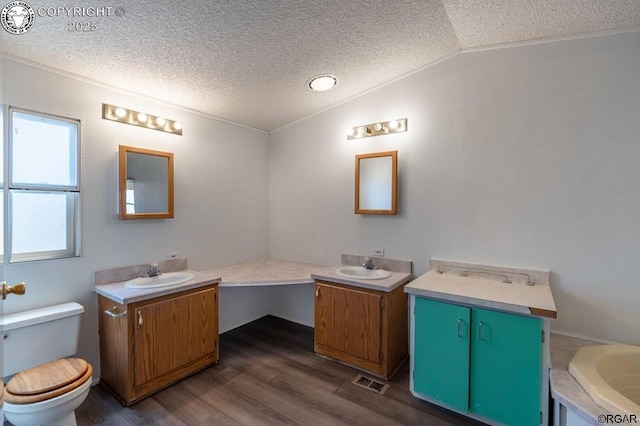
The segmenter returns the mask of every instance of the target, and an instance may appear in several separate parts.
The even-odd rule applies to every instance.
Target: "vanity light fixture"
[[[103,109],[102,118],[104,119],[137,126],[145,128],[157,130],[178,135],[182,135],[183,126],[181,122],[125,108],[109,104],[103,103]]]
[[[326,74],[316,76],[309,80],[308,87],[312,90],[317,92],[326,91],[332,89],[337,83],[337,79],[335,76]]]
[[[347,129],[347,139],[349,140],[362,138],[366,137],[384,135],[388,134],[406,132],[408,119],[407,118],[398,119],[384,122],[378,122],[354,127]]]

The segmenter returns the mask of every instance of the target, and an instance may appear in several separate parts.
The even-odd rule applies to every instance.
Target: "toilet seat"
[[[78,358],[64,358],[26,370],[15,375],[6,386],[4,398],[7,403],[16,404],[30,404],[45,401],[70,392],[79,387],[92,378],[93,368],[85,361]]]

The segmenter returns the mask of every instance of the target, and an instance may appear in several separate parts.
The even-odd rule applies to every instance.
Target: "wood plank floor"
[[[313,329],[271,316],[267,316],[220,336],[220,363],[184,380],[128,408],[121,406],[111,394],[99,385],[93,387],[87,399],[76,411],[78,425],[172,425],[304,425],[308,426],[325,425],[444,425],[473,425],[478,423],[410,396],[408,382],[409,371],[408,361],[390,382],[390,387],[383,396],[350,383],[359,371],[315,355],[313,351]]]

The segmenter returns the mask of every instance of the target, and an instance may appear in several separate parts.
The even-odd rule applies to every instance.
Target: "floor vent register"
[[[362,375],[357,375],[355,379],[351,382],[354,384],[382,395],[386,392],[389,387],[389,385],[367,377]]]

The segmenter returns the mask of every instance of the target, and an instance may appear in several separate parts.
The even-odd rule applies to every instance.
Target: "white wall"
[[[314,327],[314,284],[300,284],[298,285],[285,285],[272,287],[270,291],[269,298],[268,313],[275,316],[305,325],[310,327]]]
[[[4,103],[34,110],[82,119],[82,167],[82,256],[77,258],[13,264],[4,267],[4,279],[11,283],[26,281],[28,285],[26,296],[12,296],[0,303],[6,313],[74,300],[84,305],[86,311],[82,322],[80,355],[93,364],[98,378],[99,370],[96,297],[93,291],[93,273],[98,270],[163,260],[168,252],[179,251],[182,257],[188,257],[190,268],[198,270],[262,258],[268,255],[268,134],[236,126],[65,76],[4,59],[1,63],[3,98]],[[175,160],[175,219],[122,221],[117,219],[117,153],[119,144],[172,152]],[[124,106],[181,121],[185,124],[182,137],[108,121],[101,119],[101,102]]]
[[[559,319],[552,322],[552,329],[601,339],[640,344],[640,268],[640,166],[640,32],[465,53],[313,117],[273,133],[270,138],[270,256],[326,264],[339,263],[339,253],[371,253],[373,248],[384,248],[386,257],[413,260],[416,275],[426,272],[428,258],[435,258],[550,270]],[[354,154],[398,149],[399,161],[399,214],[395,217],[354,215]],[[408,133],[347,142],[344,131],[351,126],[402,117],[409,117]]]

